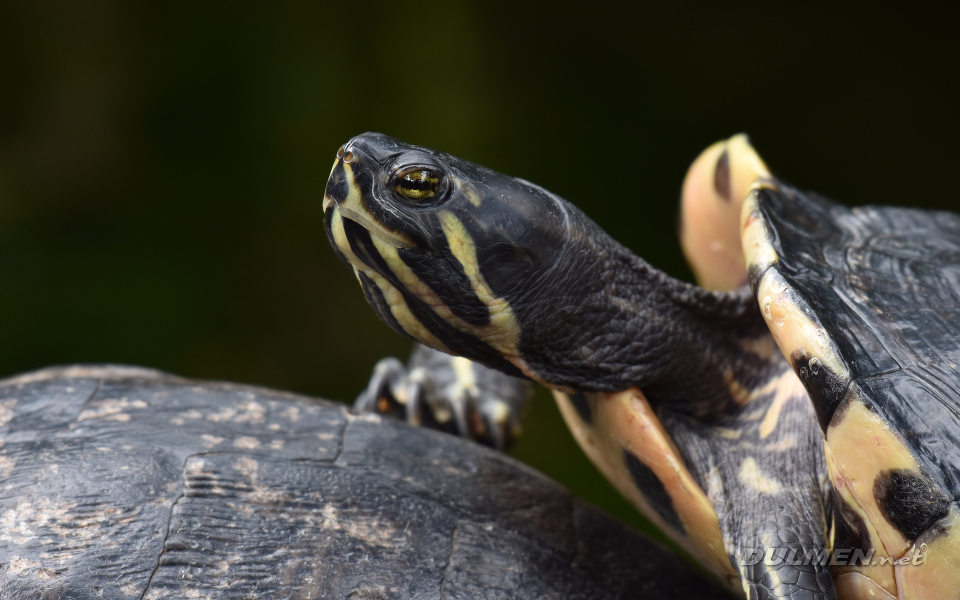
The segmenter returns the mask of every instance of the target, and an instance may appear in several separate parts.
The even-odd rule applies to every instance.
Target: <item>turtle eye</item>
[[[441,178],[440,174],[433,170],[422,167],[415,167],[401,170],[397,175],[395,189],[404,199],[414,202],[422,202],[432,198],[439,192]]]

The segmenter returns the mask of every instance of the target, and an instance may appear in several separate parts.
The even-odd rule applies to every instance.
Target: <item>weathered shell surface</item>
[[[69,367],[39,371],[0,382],[0,597],[7,598],[444,598],[550,598],[727,597],[668,551],[573,497],[560,486],[502,454],[456,438],[373,417],[354,417],[338,404],[250,386],[186,380],[144,369],[121,367]]]

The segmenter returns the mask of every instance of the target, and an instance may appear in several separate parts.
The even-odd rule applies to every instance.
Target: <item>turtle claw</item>
[[[426,400],[425,380],[429,377],[418,369],[411,371],[399,360],[393,357],[382,358],[375,366],[373,374],[367,387],[356,399],[352,408],[353,413],[374,413],[405,421],[412,426],[424,426],[435,429],[441,429],[436,422],[436,418],[429,411],[429,406]]]
[[[506,450],[520,436],[520,414],[530,395],[531,384],[458,357],[454,357],[418,345],[407,366],[392,356],[378,362],[367,388],[357,397],[352,410],[356,413],[371,412],[406,421],[410,424],[454,434],[500,450]]]
[[[401,361],[393,357],[388,357],[380,360],[375,366],[373,373],[367,387],[355,400],[352,409],[353,413],[365,413],[369,412],[392,416],[399,419],[404,418],[406,412],[405,403],[405,394],[395,393],[396,383],[401,381],[406,372],[406,368]]]
[[[519,416],[507,403],[494,399],[488,399],[486,401],[478,400],[476,405],[480,408],[478,417],[486,433],[486,437],[491,440],[491,446],[498,448],[508,448],[516,441],[521,432],[521,426]]]

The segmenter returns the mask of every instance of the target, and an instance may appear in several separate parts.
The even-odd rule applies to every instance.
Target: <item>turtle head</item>
[[[513,304],[526,300],[556,264],[569,237],[567,231],[568,209],[559,198],[532,184],[431,149],[406,144],[382,134],[368,133],[355,137],[339,149],[324,195],[325,224],[329,239],[342,260],[354,269],[368,300],[380,317],[396,330],[433,348],[472,359],[517,375],[520,329]]]

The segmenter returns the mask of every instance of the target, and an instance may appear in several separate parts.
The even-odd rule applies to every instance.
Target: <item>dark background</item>
[[[580,205],[612,234],[661,269],[688,278],[674,233],[679,185],[688,163],[711,142],[745,130],[776,173],[787,179],[852,204],[885,203],[959,209],[956,33],[953,19],[872,4],[870,13],[824,5],[738,7],[661,2],[654,6],[561,2],[217,2],[88,0],[72,3],[2,0],[0,15],[0,376],[63,362],[118,362],[150,366],[191,377],[236,380],[348,401],[361,390],[375,361],[385,354],[405,356],[410,346],[376,319],[349,270],[337,262],[322,232],[321,193],[337,148],[354,134],[372,129],[445,151],[539,183]],[[634,523],[639,521],[586,462],[571,440],[546,394],[540,393],[516,455]]]

